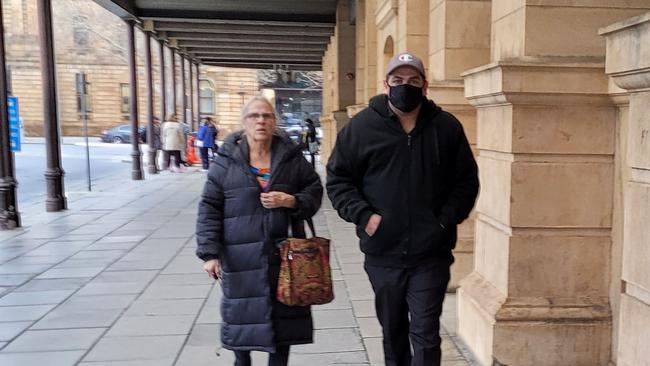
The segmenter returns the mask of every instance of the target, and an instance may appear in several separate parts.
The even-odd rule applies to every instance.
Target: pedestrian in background
[[[161,126],[160,119],[154,115],[153,119],[152,140],[151,148],[155,151],[154,158],[154,165],[156,166],[156,170],[160,170],[158,162],[158,152],[162,149],[161,136]]]
[[[319,177],[302,155],[302,147],[294,143],[284,134],[276,134],[276,115],[273,105],[261,95],[250,100],[241,111],[244,130],[227,136],[209,173],[199,204],[197,227],[197,256],[204,261],[203,269],[214,278],[220,278],[223,292],[221,307],[222,320],[221,339],[223,346],[235,352],[235,366],[251,366],[250,351],[270,352],[268,366],[286,366],[288,362],[290,345],[313,343],[313,327],[310,306],[286,306],[275,298],[281,262],[277,242],[289,236],[290,226],[293,237],[305,238],[304,220],[312,217],[320,207],[323,190]]]
[[[166,157],[166,166],[169,166],[170,172],[178,172],[182,171],[181,164],[182,161],[181,156],[181,152],[185,147],[185,136],[182,125],[178,121],[178,117],[174,114],[168,116],[162,126],[161,141],[163,150],[167,152]],[[173,157],[174,163],[170,166],[170,161]]]
[[[304,131],[304,135],[303,142],[306,146],[308,153],[309,153],[312,166],[315,166],[315,155],[318,151],[319,148],[317,138],[317,134],[315,126],[313,121],[309,118],[305,119],[306,127]]]
[[[200,154],[202,162],[202,170],[208,170],[209,166],[209,153],[211,152],[213,156],[214,156],[218,148],[216,141],[218,133],[218,130],[215,123],[211,117],[205,117],[203,120],[203,124],[199,130],[197,134],[197,142],[199,146]]]
[[[385,366],[438,366],[441,361],[441,339],[439,335],[439,320],[454,258],[452,254],[457,238],[457,225],[467,218],[475,202],[479,186],[476,163],[461,124],[452,114],[444,111],[426,96],[428,86],[422,61],[412,54],[402,53],[389,60],[384,83],[386,93],[372,98],[368,107],[354,116],[338,135],[334,149],[327,165],[327,190],[333,205],[343,219],[355,223],[361,249],[365,255],[364,267],[375,294],[375,308],[383,333]]]

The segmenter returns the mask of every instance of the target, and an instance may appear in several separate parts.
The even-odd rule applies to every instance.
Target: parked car
[[[123,124],[107,130],[102,131],[101,139],[103,142],[118,143],[130,143],[132,135],[131,130],[131,124]],[[145,127],[141,127],[138,129],[141,140],[144,135],[146,130]]]

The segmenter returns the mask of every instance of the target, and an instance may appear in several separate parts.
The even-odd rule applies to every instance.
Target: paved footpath
[[[76,192],[68,195],[69,210],[58,213],[45,213],[43,202],[21,208],[24,229],[0,232],[0,366],[46,366],[167,366],[233,365],[232,352],[218,348],[220,288],[201,269],[201,263],[194,255],[195,242],[194,235],[197,202],[206,174],[195,171],[181,174],[164,173],[148,177],[145,181],[107,179],[97,183],[93,193]],[[327,200],[315,220],[319,235],[330,237],[334,244],[332,261],[336,299],[330,304],[314,307],[315,344],[292,347],[290,365],[382,365],[381,337],[372,302],[372,292],[362,268],[362,257],[358,250],[353,226],[339,219]],[[443,317],[443,366],[469,365],[455,342],[455,297],[449,295]],[[265,354],[253,353],[254,365],[265,365]]]

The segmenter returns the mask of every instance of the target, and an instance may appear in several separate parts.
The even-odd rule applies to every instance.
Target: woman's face
[[[276,123],[275,115],[270,107],[266,103],[259,101],[255,101],[250,105],[248,110],[244,117],[244,129],[247,136],[254,141],[263,142],[271,140],[275,129]]]

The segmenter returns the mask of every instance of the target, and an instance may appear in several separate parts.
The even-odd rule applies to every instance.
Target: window
[[[73,16],[73,40],[75,48],[89,48],[89,32],[87,24],[87,18],[83,16]]]
[[[129,114],[130,112],[130,84],[126,83],[121,83],[120,86],[121,113],[124,114]]]
[[[206,80],[199,80],[199,113],[202,115],[210,115],[214,114],[214,87],[210,81]]]

